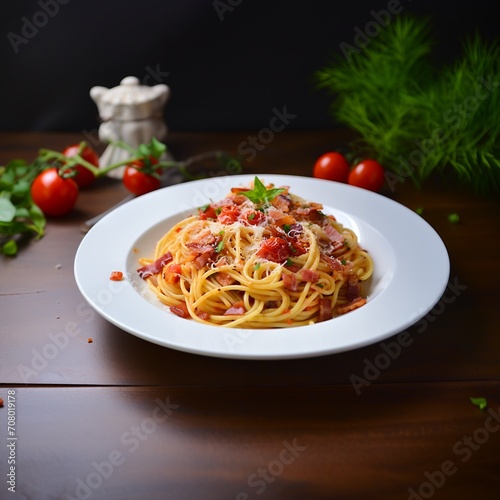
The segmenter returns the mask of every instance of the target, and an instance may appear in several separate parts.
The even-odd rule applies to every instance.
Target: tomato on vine
[[[78,197],[79,188],[75,181],[71,178],[65,178],[60,176],[57,168],[50,168],[43,171],[36,177],[31,186],[31,196],[33,201],[42,211],[45,215],[54,216],[61,216],[71,211],[75,205]]]
[[[137,160],[127,165],[123,177],[123,182],[126,188],[132,193],[138,196],[149,192],[158,189],[160,185],[159,171],[151,167],[159,162],[155,157],[151,157],[145,160]]]
[[[356,186],[376,192],[380,190],[384,182],[384,169],[378,162],[372,159],[365,159],[356,165],[349,174],[348,179],[348,183],[351,185]]]
[[[314,177],[343,183],[347,182],[350,168],[348,162],[344,156],[337,152],[327,152],[318,158],[314,165],[313,174]]]
[[[81,144],[73,144],[63,150],[62,154],[68,158],[73,157],[78,154],[81,158],[96,167],[99,167],[99,157],[93,149],[86,145],[82,146]],[[84,166],[79,164],[78,164],[70,169],[75,172],[74,179],[79,187],[86,187],[92,184],[95,179],[94,173]]]

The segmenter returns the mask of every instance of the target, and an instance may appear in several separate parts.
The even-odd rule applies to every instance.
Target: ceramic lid
[[[123,79],[119,85],[106,91],[102,96],[102,100],[110,104],[120,104],[133,105],[150,101],[156,99],[158,96],[158,88],[144,85],[141,85],[139,79],[133,76],[128,76]]]

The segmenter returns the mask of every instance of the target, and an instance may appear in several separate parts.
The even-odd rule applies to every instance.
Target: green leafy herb
[[[475,398],[471,397],[470,400],[472,403],[473,404],[479,407],[479,409],[483,410],[483,409],[487,408],[488,404],[486,398]]]
[[[394,184],[410,177],[418,187],[433,173],[439,173],[448,181],[450,177],[480,192],[500,192],[500,45],[498,39],[488,44],[477,35],[464,40],[462,55],[452,64],[438,63],[440,67],[433,67],[431,54],[434,42],[430,35],[429,19],[401,16],[395,19],[362,49],[336,58],[316,73],[318,87],[327,89],[332,95],[332,113],[336,121],[345,124],[357,132],[361,138],[352,144],[353,157],[374,155],[388,170]]]
[[[257,262],[254,267],[254,270],[258,270],[259,269],[261,265],[260,262]]]
[[[342,259],[341,262],[342,265],[346,265],[347,262],[346,259]]]
[[[293,265],[293,261],[289,258],[287,258],[285,264],[285,266],[291,266]]]
[[[17,254],[18,248],[17,241],[22,234],[35,235],[38,239],[44,235],[46,220],[42,212],[32,201],[30,191],[31,183],[44,166],[36,161],[31,165],[22,160],[13,160],[6,165],[0,168],[0,252],[6,255],[13,256]]]
[[[460,222],[460,216],[456,213],[450,213],[448,216],[448,221],[453,224],[456,224]]]
[[[285,190],[282,188],[275,188],[267,189],[257,176],[256,176],[254,180],[254,189],[246,191],[242,191],[241,194],[245,196],[257,205],[270,203],[269,202]]]
[[[248,215],[248,220],[253,220],[255,217],[255,213],[252,213]]]
[[[220,253],[224,246],[224,240],[223,240],[219,241],[219,242],[215,248],[216,252],[219,253]]]
[[[423,207],[419,207],[415,209],[415,211],[418,215],[422,215],[424,213],[424,209]]]
[[[291,225],[289,224],[285,224],[283,225],[283,229],[287,234],[290,231],[291,227]]]

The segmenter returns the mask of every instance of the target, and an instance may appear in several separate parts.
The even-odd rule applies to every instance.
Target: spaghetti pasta
[[[299,326],[327,320],[363,306],[366,302],[361,291],[361,283],[373,274],[373,260],[367,252],[359,246],[357,236],[353,231],[337,222],[334,216],[323,214],[321,204],[306,201],[291,193],[288,187],[265,186],[256,176],[253,187],[233,189],[224,200],[199,208],[198,213],[183,220],[170,229],[157,243],[153,259],[140,259],[141,267],[138,271],[161,302],[167,305],[173,313],[202,323],[227,327],[252,328],[277,328]]]

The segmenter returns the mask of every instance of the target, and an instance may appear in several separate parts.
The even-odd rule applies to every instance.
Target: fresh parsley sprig
[[[243,191],[239,193],[245,196],[256,205],[264,205],[268,204],[277,196],[285,191],[283,188],[275,188],[267,189],[260,179],[255,175],[254,184],[254,188],[247,191]]]
[[[0,253],[11,256],[17,255],[18,249],[18,240],[22,234],[34,234],[36,238],[42,237],[45,229],[46,219],[39,207],[31,200],[30,189],[32,181],[44,166],[37,162],[29,164],[23,160],[12,160],[7,165],[0,167]]]

